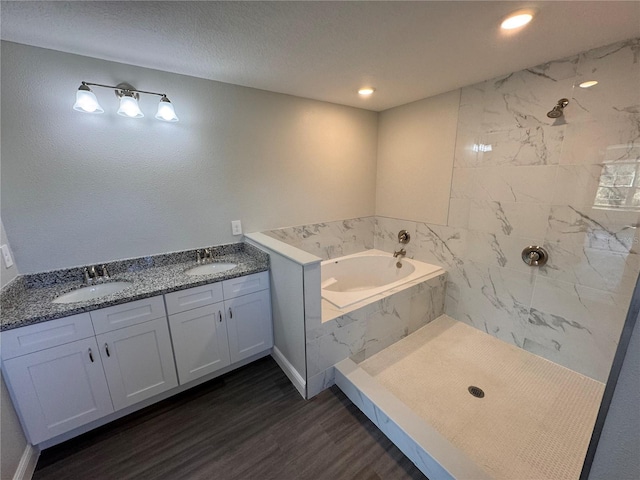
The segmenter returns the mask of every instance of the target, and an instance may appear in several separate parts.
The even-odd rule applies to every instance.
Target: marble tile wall
[[[307,328],[306,336],[307,358],[307,395],[311,398],[334,383],[334,365],[340,361],[350,357],[357,361],[367,358],[417,330],[444,313],[445,280],[446,273],[393,294],[335,319]]]
[[[373,237],[375,217],[364,217],[359,218],[291,227],[261,232],[263,233],[326,260],[356,253],[373,248]]]
[[[389,251],[399,228],[407,228],[415,238],[407,249],[409,256],[445,267],[448,273],[445,313],[513,344],[603,382],[606,380],[640,266],[638,227],[640,219],[640,164],[640,39],[633,39],[462,88],[448,225],[444,226],[377,217],[374,247]],[[551,257],[546,267],[530,268],[520,258],[521,249],[530,244],[543,245]],[[570,99],[563,118],[554,121],[545,115],[561,97]],[[599,80],[599,84],[586,90],[577,86],[585,80]]]
[[[460,101],[451,195],[447,225],[436,225],[378,216],[282,229],[265,233],[326,259],[374,248],[391,252],[398,247],[397,232],[407,228],[413,239],[406,249],[411,258],[443,266],[447,271],[445,313],[510,343],[600,381],[606,380],[640,267],[640,37],[551,62],[463,88]],[[531,269],[521,259],[521,251],[527,245],[541,245],[551,254],[547,266]],[[561,97],[570,100],[562,118],[553,120],[545,115]],[[597,80],[600,84],[584,90],[577,85],[587,80]],[[361,351],[359,343],[347,342],[350,350]],[[352,326],[342,331],[357,336]]]

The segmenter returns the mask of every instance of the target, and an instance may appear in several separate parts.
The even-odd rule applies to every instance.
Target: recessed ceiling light
[[[375,90],[375,88],[371,87],[363,87],[358,90],[358,92],[360,95],[367,96],[373,94]]]
[[[505,30],[510,30],[519,28],[529,23],[533,18],[533,11],[522,11],[522,10],[513,13],[506,18],[501,24],[501,28]]]
[[[579,87],[584,88],[588,88],[598,84],[598,81],[593,80],[591,81],[586,81],[579,84]]]

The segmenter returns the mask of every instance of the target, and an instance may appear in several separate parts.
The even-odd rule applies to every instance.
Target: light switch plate
[[[231,222],[232,230],[232,234],[235,235],[242,235],[242,229],[241,222],[240,220],[236,220]]]
[[[13,265],[13,261],[8,246],[5,244],[0,247],[4,261],[5,265],[5,268],[9,268]]]

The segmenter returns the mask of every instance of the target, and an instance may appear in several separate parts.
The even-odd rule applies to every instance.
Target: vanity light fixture
[[[515,12],[514,12],[502,21],[501,26],[502,30],[511,30],[519,28],[529,23],[533,18],[533,11],[527,10],[520,10]]]
[[[592,80],[590,81],[586,81],[579,84],[579,87],[584,88],[589,88],[598,84],[598,81]]]
[[[81,112],[98,114],[105,112],[99,104],[95,95],[87,85],[83,82],[77,91],[76,96],[76,101],[74,105],[73,104],[73,109]]]
[[[374,93],[375,92],[375,88],[371,87],[363,87],[358,90],[358,93],[363,96],[368,96]]]
[[[145,116],[140,109],[138,104],[139,94],[129,90],[116,90],[116,94],[120,99],[120,105],[117,114],[122,116],[126,116],[132,118],[141,118]]]
[[[134,118],[140,118],[145,116],[139,107],[138,100],[141,94],[157,95],[161,97],[155,118],[164,121],[177,123],[178,119],[173,106],[166,94],[139,90],[126,83],[121,83],[116,86],[112,86],[82,81],[81,85],[76,94],[76,101],[73,107],[75,110],[86,113],[103,113],[104,111],[99,104],[95,95],[88,86],[93,86],[112,89],[121,102],[117,111],[118,115]]]

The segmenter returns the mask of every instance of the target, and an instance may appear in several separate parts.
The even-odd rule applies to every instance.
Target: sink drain
[[[469,393],[475,397],[479,398],[483,398],[485,395],[484,391],[480,388],[476,386],[469,386],[468,389]]]

